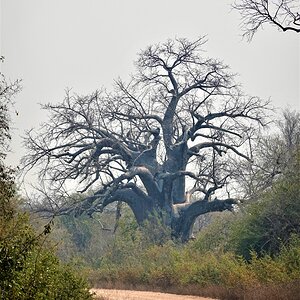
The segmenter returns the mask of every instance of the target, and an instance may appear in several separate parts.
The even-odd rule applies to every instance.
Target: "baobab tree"
[[[250,160],[251,154],[248,145],[256,127],[264,124],[265,110],[268,104],[255,97],[244,96],[228,66],[217,60],[203,57],[203,48],[206,42],[205,36],[193,41],[182,39],[168,40],[164,43],[151,46],[139,53],[136,63],[137,71],[128,84],[118,79],[112,92],[101,90],[86,96],[79,96],[67,92],[62,104],[49,104],[43,107],[50,113],[49,120],[36,132],[29,132],[26,139],[28,153],[23,162],[25,170],[40,164],[40,177],[43,182],[50,182],[52,187],[62,188],[69,181],[76,183],[80,192],[90,191],[90,196],[76,204],[56,208],[61,213],[71,212],[92,214],[101,211],[108,205],[114,202],[125,202],[131,208],[138,223],[141,224],[154,215],[161,218],[166,226],[171,228],[173,236],[184,241],[188,240],[192,227],[197,216],[210,212],[230,210],[236,202],[226,189],[233,178],[232,161],[238,158]]]
[[[251,40],[253,36],[257,31],[260,28],[265,24],[269,24],[284,32],[289,31],[297,33],[300,33],[300,4],[298,0],[277,0],[273,1],[265,0],[238,0],[234,3],[233,8],[239,11],[241,15],[242,19],[242,28],[244,32],[244,36]]]

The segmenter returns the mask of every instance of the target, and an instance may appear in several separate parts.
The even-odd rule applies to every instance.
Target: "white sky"
[[[77,94],[85,94],[103,86],[110,88],[114,78],[121,77],[125,80],[129,74],[134,72],[133,61],[137,58],[136,54],[142,49],[151,44],[164,41],[168,38],[183,37],[194,39],[205,34],[209,38],[206,55],[222,60],[231,67],[232,71],[239,74],[239,79],[247,93],[267,99],[270,97],[275,107],[291,107],[299,110],[299,85],[300,35],[295,33],[282,33],[271,27],[266,25],[263,31],[257,33],[251,43],[242,40],[241,35],[239,15],[236,11],[231,11],[229,0],[187,0],[183,1],[175,0],[42,0],[1,0],[1,55],[5,55],[5,63],[1,64],[1,69],[8,79],[23,79],[23,90],[16,98],[15,108],[20,114],[13,116],[13,133],[12,152],[8,158],[8,164],[17,165],[20,158],[24,153],[20,136],[24,134],[24,130],[34,127],[47,120],[45,114],[40,109],[38,103],[58,102],[63,99],[65,87],[72,88]]]

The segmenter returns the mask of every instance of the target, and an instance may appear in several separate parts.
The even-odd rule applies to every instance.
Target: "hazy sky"
[[[134,72],[133,61],[137,58],[136,54],[148,45],[176,37],[196,38],[206,34],[208,38],[206,55],[222,60],[231,67],[232,71],[239,74],[239,79],[247,93],[266,99],[270,98],[275,106],[284,107],[289,106],[299,109],[299,85],[300,35],[288,32],[283,33],[267,25],[255,35],[251,43],[241,39],[240,22],[238,13],[230,8],[232,1],[222,0],[188,0],[182,1],[174,0],[7,0],[1,0],[1,55],[5,55],[5,62],[1,66],[2,72],[10,79],[23,79],[23,90],[16,98],[15,108],[20,114],[13,116],[14,132],[12,146],[13,152],[8,156],[9,163],[16,165],[23,152],[20,135],[24,135],[24,130],[38,126],[42,121],[46,121],[46,117],[37,103],[58,102],[64,98],[64,89],[69,88],[79,94],[85,94],[103,86],[110,88],[114,78],[121,77],[126,79],[129,74]]]

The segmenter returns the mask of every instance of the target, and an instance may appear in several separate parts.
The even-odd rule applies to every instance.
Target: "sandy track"
[[[103,296],[105,300],[161,300],[215,300],[211,298],[207,298],[195,296],[178,295],[165,293],[155,292],[142,291],[124,290],[97,289],[93,289],[90,291],[96,293],[95,299],[97,299],[97,296]]]

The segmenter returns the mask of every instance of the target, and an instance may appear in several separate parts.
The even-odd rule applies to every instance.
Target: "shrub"
[[[282,246],[288,244],[293,235],[300,237],[300,174],[299,170],[300,160],[300,150],[294,157],[294,161],[290,166],[289,170],[267,190],[261,195],[255,203],[248,205],[238,219],[229,225],[228,237],[226,244],[226,250],[234,251],[238,254],[243,255],[246,259],[250,259],[251,255],[251,251],[255,251],[260,257],[266,253],[273,256],[278,254]]]
[[[44,239],[46,238],[44,234],[38,235],[34,232],[30,225],[26,214],[19,213],[4,223],[0,224],[0,266],[1,270],[0,275],[0,299],[25,299],[54,299],[91,299],[86,282],[72,271],[71,267],[61,265],[53,253],[54,249],[47,250],[43,246]]]
[[[79,300],[92,299],[87,287],[87,283],[77,275],[68,267],[60,264],[57,258],[53,253],[54,249],[46,249],[45,244],[45,240],[51,230],[51,223],[46,225],[42,233],[38,235],[33,229],[29,222],[29,215],[19,211],[16,202],[12,173],[9,173],[2,167],[0,177],[0,196],[0,295],[0,299],[7,300],[13,299],[24,300],[44,299],[51,300],[58,299],[63,300],[68,299]]]

